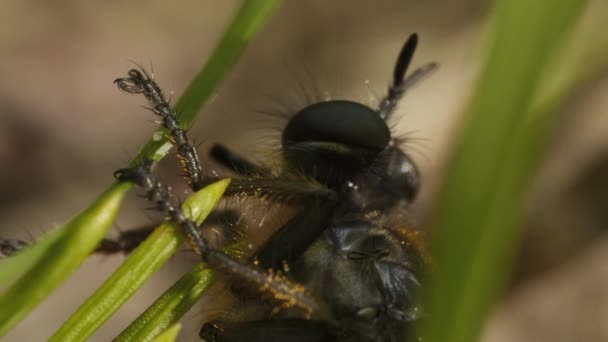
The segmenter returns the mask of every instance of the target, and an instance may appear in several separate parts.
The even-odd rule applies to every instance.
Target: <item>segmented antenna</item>
[[[155,203],[157,209],[167,214],[171,220],[177,224],[192,249],[201,256],[203,261],[211,268],[226,275],[235,280],[239,280],[254,287],[262,294],[264,298],[278,303],[274,310],[294,308],[301,311],[308,317],[320,310],[317,302],[308,294],[303,286],[290,281],[281,274],[271,271],[265,272],[259,269],[254,265],[246,265],[241,263],[222,251],[211,247],[203,236],[194,222],[186,217],[180,207],[172,202],[170,190],[156,179],[151,172],[153,161],[145,160],[138,165],[132,168],[121,169],[115,172],[114,176],[120,181],[129,181],[143,188],[147,199]]]
[[[378,108],[378,112],[381,118],[387,120],[393,112],[398,102],[408,89],[421,80],[429,75],[438,68],[438,64],[433,62],[425,65],[417,69],[409,76],[405,78],[408,69],[415,52],[418,42],[418,35],[414,32],[404,44],[398,57],[393,73],[393,81],[388,90],[388,94],[381,101]]]
[[[180,126],[179,121],[166,100],[162,91],[156,82],[144,69],[140,67],[141,70],[135,69],[128,70],[128,78],[118,78],[114,82],[120,90],[130,94],[143,94],[147,100],[150,106],[150,110],[163,119],[162,123],[164,127],[168,129],[171,142],[177,147],[177,154],[181,167],[185,170],[188,182],[194,191],[201,189],[204,185],[202,181],[203,177],[199,159],[196,150],[189,141],[186,132]]]

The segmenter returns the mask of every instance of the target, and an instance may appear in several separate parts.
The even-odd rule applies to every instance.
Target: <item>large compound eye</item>
[[[351,200],[359,206],[371,209],[388,209],[403,200],[410,202],[414,200],[419,190],[420,181],[418,169],[412,159],[405,153],[395,146],[390,146],[379,154],[373,165],[369,167],[369,171],[359,174],[351,183],[347,183],[343,186],[349,187]]]
[[[363,148],[378,151],[384,150],[390,140],[390,131],[385,122],[373,109],[359,103],[342,100],[336,100],[313,104],[298,112],[288,123],[283,133],[283,145],[286,146],[302,142],[318,142],[337,143],[356,148]]]
[[[385,181],[388,186],[386,188],[392,188],[392,190],[399,189],[400,195],[411,201],[415,198],[419,190],[420,180],[418,169],[412,159],[398,148],[389,148],[386,152],[386,160]]]

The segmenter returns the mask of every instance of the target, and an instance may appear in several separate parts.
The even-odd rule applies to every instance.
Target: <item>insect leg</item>
[[[231,182],[223,196],[240,197],[244,198],[249,197],[265,198],[270,200],[287,204],[307,204],[313,201],[324,201],[333,202],[337,201],[337,193],[333,190],[313,180],[301,178],[282,176],[276,176],[271,178],[251,176],[253,177],[237,177],[231,177]],[[204,184],[209,184],[219,180],[217,177],[206,177]]]
[[[141,244],[156,228],[157,224],[153,224],[120,232],[119,236],[115,238],[103,238],[93,253],[108,255],[122,253],[127,254],[131,252]],[[235,211],[231,209],[217,210],[210,213],[200,229],[212,229],[220,232],[221,235],[231,237],[235,236],[240,228],[239,223],[239,217]],[[15,239],[0,239],[0,259],[10,257],[32,243],[26,241]]]
[[[306,292],[304,287],[287,279],[281,274],[270,270],[264,271],[253,265],[243,264],[233,258],[222,251],[211,247],[193,222],[186,217],[180,207],[173,202],[169,193],[169,189],[161,184],[151,173],[152,162],[147,160],[134,167],[116,171],[115,176],[118,180],[133,182],[145,190],[147,199],[155,203],[158,209],[168,214],[169,218],[179,226],[186,240],[194,251],[201,256],[203,261],[212,269],[223,274],[240,283],[249,285],[260,293],[262,297],[277,304],[276,309],[295,309],[304,313],[305,317],[309,317],[315,312],[319,312],[319,307],[316,301]]]
[[[393,81],[389,87],[387,95],[381,101],[377,110],[381,118],[387,120],[393,112],[398,102],[408,89],[421,80],[429,75],[438,68],[438,63],[430,63],[423,66],[416,70],[405,79],[405,76],[417,46],[418,40],[418,36],[415,32],[408,39],[403,46],[395,66],[393,74]]]
[[[201,165],[195,148],[189,141],[185,130],[181,125],[176,115],[171,109],[161,89],[154,79],[141,67],[141,70],[135,69],[129,70],[127,78],[119,78],[114,81],[119,89],[130,94],[143,94],[147,100],[153,112],[162,118],[162,124],[169,132],[170,141],[177,147],[177,153],[180,164],[186,173],[187,179],[194,191],[203,188],[203,177]]]
[[[129,253],[134,249],[152,233],[154,226],[149,226],[127,231],[121,233],[119,237],[114,239],[110,238],[103,238],[94,253],[106,254]],[[0,239],[0,258],[10,257],[31,244],[27,241],[11,239]]]
[[[224,327],[221,322],[208,323],[203,326],[199,333],[200,337],[209,342],[235,342],[239,341],[258,342],[276,341],[295,342],[312,342],[335,341],[336,337],[332,332],[332,328],[328,322],[315,320],[293,319],[265,320],[239,322],[231,323]]]
[[[14,239],[0,239],[0,259],[12,256],[19,251],[28,246],[28,242],[22,240]]]
[[[154,230],[155,226],[151,225],[122,232],[120,234],[117,238],[103,238],[100,242],[94,253],[104,254],[129,253],[148,237]],[[22,240],[8,239],[0,239],[0,258],[9,257],[30,245],[31,243]]]
[[[217,162],[238,174],[242,176],[264,176],[270,174],[269,170],[256,164],[241,156],[233,152],[221,144],[214,144],[210,151],[210,154]]]
[[[255,257],[260,266],[265,268],[280,269],[285,263],[289,264],[295,261],[322,233],[327,227],[330,221],[335,205],[331,203],[326,203],[322,205],[309,206],[304,208],[277,231],[261,246]]]

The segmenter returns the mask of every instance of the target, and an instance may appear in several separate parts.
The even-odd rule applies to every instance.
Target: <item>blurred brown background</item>
[[[0,236],[30,240],[68,219],[92,201],[111,181],[112,172],[125,164],[156,128],[152,114],[140,108],[143,98],[121,94],[111,82],[138,62],[146,66],[153,62],[156,77],[165,90],[179,95],[212,49],[241,1],[29,1],[5,0],[0,3],[0,130]],[[422,37],[413,66],[433,60],[441,64],[440,70],[409,93],[401,104],[394,131],[415,138],[410,151],[423,171],[425,184],[419,207],[424,213],[450,142],[456,116],[462,111],[481,60],[483,30],[487,11],[487,1],[335,1],[286,1],[251,44],[212,102],[204,110],[190,134],[203,142],[200,154],[217,140],[241,152],[262,155],[277,122],[267,122],[259,111],[294,110],[306,102],[306,96],[350,98],[366,103],[383,94],[397,53],[406,36],[415,31]],[[561,120],[531,198],[526,238],[509,291],[490,320],[483,341],[608,341],[608,215],[604,207],[608,200],[608,76],[600,73],[584,87],[576,91],[561,112]],[[123,256],[93,257],[65,284],[3,340],[10,341],[42,341],[49,337],[59,326],[121,261]],[[175,258],[91,339],[105,342],[114,336],[191,265],[186,252]],[[142,203],[128,199],[116,224],[123,230],[151,220],[139,209]],[[196,340],[199,323],[195,309],[185,320],[182,341]],[[608,1],[593,0],[583,20],[590,21],[600,13],[608,13]],[[176,168],[164,168],[165,179],[175,178]]]

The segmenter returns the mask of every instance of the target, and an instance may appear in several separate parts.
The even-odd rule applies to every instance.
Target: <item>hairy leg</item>
[[[210,151],[210,156],[217,162],[241,176],[266,176],[270,175],[270,170],[258,165],[230,150],[222,144],[214,144]]]
[[[319,306],[316,300],[309,295],[301,285],[292,282],[281,274],[270,270],[266,271],[259,268],[254,264],[244,264],[223,252],[210,246],[194,223],[186,217],[179,206],[174,203],[167,188],[160,183],[151,173],[152,161],[146,161],[132,168],[118,170],[114,176],[121,181],[130,181],[144,189],[147,199],[154,203],[159,210],[167,214],[170,220],[179,225],[182,233],[191,247],[209,267],[233,280],[246,284],[260,293],[264,299],[274,303],[277,310],[294,309],[303,313],[305,317],[309,317],[315,312],[319,311]]]
[[[169,132],[169,137],[172,143],[176,145],[178,158],[183,169],[185,170],[187,179],[193,190],[197,190],[203,187],[202,181],[203,177],[201,165],[195,148],[189,141],[185,130],[180,124],[175,113],[172,110],[161,89],[154,79],[142,68],[141,70],[135,69],[131,69],[128,73],[128,77],[124,78],[119,78],[114,81],[120,90],[130,94],[143,94],[147,100],[151,111],[162,118],[162,124]]]

